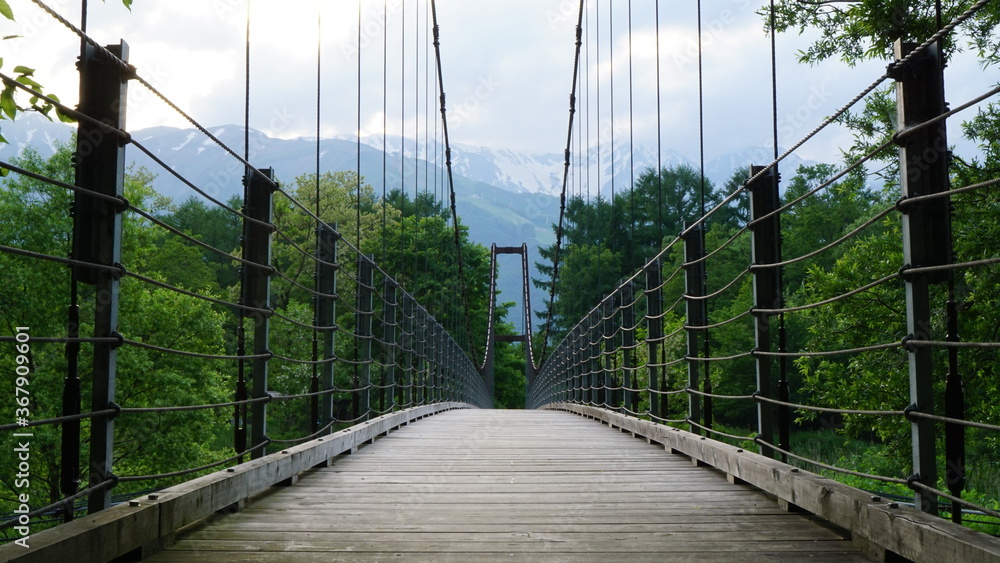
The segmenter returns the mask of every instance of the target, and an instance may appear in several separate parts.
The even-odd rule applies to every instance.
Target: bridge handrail
[[[939,496],[950,501],[953,518],[960,519],[962,506],[995,516],[997,511],[960,495],[967,475],[964,428],[998,432],[1000,426],[992,421],[967,420],[957,350],[973,349],[996,351],[1000,342],[960,342],[951,321],[958,318],[953,273],[1000,264],[1000,257],[951,257],[917,236],[947,220],[949,232],[934,230],[938,238],[975,235],[967,230],[951,232],[950,199],[1000,186],[998,177],[951,189],[947,170],[937,173],[948,157],[937,149],[947,145],[943,125],[960,113],[1000,93],[996,86],[949,111],[942,100],[941,109],[923,110],[919,119],[904,117],[918,112],[901,99],[898,132],[805,189],[803,194],[782,203],[778,194],[777,164],[838,119],[890,78],[897,81],[899,90],[927,91],[940,72],[938,42],[990,3],[978,0],[929,38],[910,48],[899,43],[896,59],[881,76],[772,163],[751,168],[748,179],[703,216],[689,223],[641,268],[609,292],[580,319],[565,319],[568,330],[546,359],[528,393],[528,407],[537,408],[556,403],[608,408],[659,422],[685,425],[698,432],[754,441],[765,456],[791,456],[831,471],[853,472],[791,453],[788,435],[794,411],[839,416],[869,416],[909,423],[913,434],[913,475],[907,478],[864,475],[910,488],[919,507],[936,514]],[[898,144],[903,198],[891,205],[874,205],[853,225],[794,257],[781,257],[781,219],[797,207],[807,209],[816,195],[863,171],[863,164],[887,159]],[[910,365],[910,394],[884,410],[849,408],[818,396],[823,406],[805,404],[789,399],[788,359],[843,362],[849,375],[850,357],[864,354],[893,354],[895,364],[904,353]],[[906,285],[907,335],[869,335],[833,349],[786,349],[785,316],[827,311],[835,305]],[[837,286],[822,296],[786,303],[782,267],[802,264],[860,239],[883,225],[901,226],[903,261],[874,267],[871,279]],[[751,402],[758,415],[755,436],[741,437],[713,428],[714,401]],[[749,219],[717,237],[724,241],[707,253],[704,247],[706,219],[731,204],[745,191],[751,197]],[[947,318],[947,339],[930,338],[931,313],[916,301],[929,299],[927,286],[951,282]],[[727,303],[723,320],[708,318],[706,303],[744,287],[747,275],[753,276],[753,305],[740,313]],[[710,353],[708,332],[743,320],[755,343]],[[753,393],[717,392],[712,388],[716,370],[734,370],[731,380],[746,372],[750,361],[755,365],[757,389]],[[936,367],[929,358],[931,349],[949,352],[945,416],[933,409]],[[948,494],[939,494],[934,422],[945,426]],[[718,265],[725,259],[727,277],[710,293],[706,288],[705,264]],[[643,305],[625,290],[641,283],[644,275],[646,312],[635,310]],[[744,250],[735,243],[749,231],[751,249]],[[666,402],[669,397],[687,395],[687,405]],[[938,136],[915,144],[916,133]],[[685,288],[673,281],[685,271]],[[636,364],[633,355],[645,353],[642,363]],[[939,181],[920,183],[932,176]],[[688,310],[676,310],[683,301]]]
[[[139,82],[241,165],[249,191],[273,205],[275,193],[287,198],[292,212],[302,212],[316,223],[316,250],[305,249],[312,241],[277,226],[269,214],[262,216],[246,197],[244,209],[236,209],[201,188],[138,141],[124,127],[125,99],[87,104],[95,89],[87,89],[77,110],[1,72],[4,85],[21,90],[79,122],[77,165],[111,171],[111,178],[100,186],[72,184],[2,161],[0,168],[67,191],[98,210],[77,213],[110,217],[109,229],[94,228],[96,241],[73,246],[120,248],[122,235],[121,218],[125,213],[183,242],[221,258],[221,263],[242,267],[244,289],[252,278],[260,285],[269,285],[271,276],[294,291],[304,292],[313,300],[313,323],[308,323],[291,312],[273,309],[266,294],[263,301],[179,287],[145,271],[130,271],[122,261],[59,256],[67,251],[44,252],[0,244],[0,252],[72,268],[75,289],[77,271],[108,282],[97,291],[99,300],[111,296],[104,323],[112,332],[80,339],[73,321],[67,338],[42,333],[30,339],[33,344],[58,343],[77,356],[81,346],[93,346],[107,363],[92,379],[108,396],[102,403],[95,390],[95,401],[109,408],[80,414],[80,378],[73,372],[66,376],[68,414],[3,425],[2,431],[10,433],[30,427],[63,424],[63,498],[53,506],[67,507],[65,518],[73,518],[72,500],[90,495],[90,512],[98,512],[110,504],[110,488],[121,482],[157,480],[191,473],[261,455],[268,445],[308,440],[342,426],[403,409],[457,401],[487,407],[493,405],[481,378],[465,352],[423,305],[377,262],[344,237],[279,185],[270,170],[255,167],[144,79],[127,63],[127,45],[104,47],[43,2],[33,2],[81,38],[86,46],[80,69],[91,82],[104,81],[108,97],[123,96],[128,82]],[[145,415],[233,408],[234,455],[178,471],[120,477],[111,472],[114,453],[114,424],[125,425]],[[193,405],[124,406],[114,403],[114,381],[118,347],[214,362],[235,362],[234,400]],[[117,315],[120,279],[127,278],[147,291],[156,287],[240,315],[240,329],[231,337],[237,344],[236,353],[223,353],[223,344],[195,349],[134,334],[118,334]],[[217,248],[123,198],[123,153],[132,145],[190,190],[242,222],[245,237],[239,253]],[[324,344],[308,359],[298,350],[272,350],[276,343],[265,329],[256,341],[249,331],[244,342],[243,321],[264,327],[272,317],[324,337]],[[286,245],[316,268],[317,276],[336,289],[338,273],[344,286],[339,291],[314,288],[270,259],[272,243]],[[302,417],[311,429],[278,428],[271,416],[273,438],[264,433],[269,405],[301,400],[315,413]],[[80,491],[73,480],[88,464],[71,461],[88,438],[88,431],[110,443],[105,453],[97,444],[91,449],[91,480],[96,486]],[[267,364],[313,366],[312,380],[299,376],[279,390],[267,385]],[[95,154],[84,129],[113,144],[117,159]],[[338,303],[355,317],[353,323],[336,322],[334,306]],[[354,351],[339,355],[334,350],[333,335],[341,342],[355,342]],[[94,107],[114,107],[117,121],[90,114]],[[58,413],[58,405],[40,405],[32,414]],[[114,67],[110,78],[96,73],[96,66]],[[356,400],[359,404],[351,415],[337,412],[338,406],[349,409]],[[372,376],[351,379],[350,369]],[[345,265],[356,263],[359,275],[353,275]],[[334,380],[333,365],[340,365],[342,375]],[[352,255],[337,258],[337,247]],[[81,430],[81,421],[89,421],[91,430]],[[0,341],[16,340],[5,334]],[[367,268],[370,278],[360,275]],[[76,384],[75,396],[68,390]]]
[[[775,496],[780,505],[791,511],[804,510],[850,532],[853,543],[875,553],[888,551],[916,562],[965,561],[990,561],[1000,558],[1000,539],[940,519],[915,509],[782,462],[748,451],[743,447],[722,443],[691,432],[626,415],[601,407],[569,403],[551,403],[544,408],[566,411],[593,419],[663,446],[670,452],[687,456],[697,465],[713,467],[725,473],[732,484],[746,483]]]
[[[109,561],[138,553],[147,555],[161,549],[181,528],[218,512],[222,512],[243,504],[251,497],[275,485],[292,484],[300,473],[327,466],[339,455],[351,453],[400,427],[441,412],[473,406],[464,403],[446,402],[398,411],[365,421],[353,426],[227,469],[221,470],[107,509],[95,517],[78,520],[32,535],[29,549],[10,543],[0,547],[0,560],[21,563],[46,563],[78,560],[80,554],[87,554],[88,560]]]

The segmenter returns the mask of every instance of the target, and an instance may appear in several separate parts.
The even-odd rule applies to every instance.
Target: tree
[[[227,446],[217,443],[218,430],[227,428],[228,412],[201,411],[178,413],[129,414],[116,422],[116,471],[123,475],[140,475],[185,469],[224,457]],[[209,303],[129,278],[123,278],[118,331],[127,339],[159,347],[209,354],[224,354],[223,315]],[[209,360],[182,358],[173,354],[129,346],[119,349],[117,372],[118,389],[117,402],[125,408],[220,402],[226,401],[232,388],[225,366]],[[16,326],[30,326],[32,337],[64,336],[71,277],[63,265],[3,252],[0,256],[0,321],[10,335]],[[54,256],[68,256],[71,243],[70,191],[25,176],[10,175],[0,188],[0,244]],[[164,248],[176,252],[176,247],[155,244],[163,234],[149,222],[130,212],[123,217],[123,262],[128,270],[164,282],[189,287],[202,283],[184,277],[182,271],[161,272],[157,266],[168,263],[157,256]],[[61,415],[63,381],[67,373],[67,360],[62,346],[40,343],[31,347],[31,419],[40,420]],[[59,497],[60,426],[48,425],[35,428],[32,446],[32,499],[56,501]],[[50,159],[43,159],[30,148],[13,162],[23,168],[68,183],[72,182],[71,148],[61,144]],[[169,202],[156,197],[149,185],[153,177],[141,169],[126,174],[125,193],[131,205],[155,213]],[[79,285],[81,336],[92,335],[95,295],[92,286]],[[79,359],[84,398],[89,395],[91,357],[85,345]],[[121,485],[118,492],[164,485],[164,480]],[[15,488],[7,475],[0,500],[11,502]],[[0,349],[0,360],[13,364],[10,347]],[[84,451],[81,460],[86,459],[88,424],[83,422]],[[86,461],[73,477],[86,480]],[[218,294],[218,288],[209,285],[204,292]],[[5,435],[5,445],[13,438]]]
[[[162,239],[164,244],[175,244],[177,253],[188,253],[192,260],[175,260],[173,267],[178,268],[194,267],[198,269],[198,276],[204,278],[211,277],[220,288],[228,288],[234,286],[238,281],[238,271],[233,266],[233,260],[227,254],[235,253],[239,247],[242,233],[242,217],[216,205],[209,205],[202,199],[192,196],[179,205],[174,206],[165,213],[161,214],[159,218],[168,224],[221,252],[214,252],[186,241],[181,241],[163,232]],[[226,203],[231,209],[240,210],[242,203],[241,198],[234,195]],[[170,258],[175,252],[161,252],[159,256]],[[193,249],[200,257],[195,260],[193,255],[189,254]],[[167,270],[170,266],[163,263],[161,270]]]
[[[799,57],[807,64],[838,56],[850,65],[868,59],[891,60],[895,39],[922,42],[969,7],[967,2],[943,1],[939,20],[935,2],[925,0],[836,3],[779,0],[773,31],[816,29],[821,37]],[[893,348],[830,358],[803,358],[795,362],[809,403],[842,408],[872,410],[898,410],[906,407],[908,392],[907,354]],[[896,279],[796,316],[809,334],[802,347],[809,350],[839,350],[900,341],[906,334],[904,284]],[[791,298],[798,303],[825,301],[896,272],[903,263],[901,227],[897,216],[891,216],[801,273],[802,286]],[[990,268],[966,268],[955,274],[952,292],[940,284],[931,288],[932,316],[930,331],[940,340],[945,333],[945,302],[952,296],[956,299],[962,340],[994,343],[1000,327],[994,312],[1000,295],[997,274]],[[961,263],[995,256],[1000,237],[996,225],[1000,210],[995,192],[982,190],[952,195],[952,228],[955,259]],[[1000,115],[995,104],[989,104],[960,126],[963,136],[978,143],[982,155],[954,154],[950,172],[952,186],[968,186],[996,178],[1000,165]],[[892,417],[844,416],[839,431],[885,444],[889,454],[871,458],[875,467],[861,469],[899,477],[909,475],[909,422]],[[882,193],[858,188],[860,179],[849,178],[842,184],[860,198],[837,201],[850,191],[833,192],[831,199],[820,201],[808,224],[827,227],[832,237],[837,223],[823,216],[844,209],[860,218],[898,198],[899,167],[895,153],[879,155],[886,167],[876,172],[886,184]],[[848,163],[890,139],[896,130],[896,99],[888,88],[869,95],[864,108],[840,119],[854,132],[855,143],[844,155]],[[968,418],[986,421],[997,415],[998,391],[994,367],[998,359],[993,348],[962,350],[959,355]],[[942,51],[947,61],[968,48],[986,69],[998,64],[1000,5],[988,3],[952,34],[945,36]],[[968,440],[970,467],[995,464],[998,450],[996,437],[970,429]],[[935,353],[934,374],[946,374],[945,353]],[[944,376],[936,377],[935,391],[941,404]],[[802,419],[815,419],[815,413],[801,412]],[[875,203],[866,213],[863,208],[867,199]]]
[[[423,304],[472,356],[483,353],[481,343],[485,342],[488,329],[489,306],[490,252],[485,246],[470,241],[467,227],[459,223],[458,235],[466,285],[463,291],[458,267],[458,250],[455,243],[455,228],[449,219],[450,213],[428,193],[416,197],[416,206],[407,195],[395,193],[387,200],[397,210],[402,219],[384,233],[385,254],[380,263],[385,271],[394,272],[397,280],[419,302]],[[467,299],[469,317],[466,321],[463,299]],[[500,313],[506,316],[506,309],[500,308]],[[466,342],[470,334],[473,342]],[[466,327],[467,320],[472,326]]]
[[[27,111],[36,112],[51,120],[53,112],[61,122],[74,123],[75,119],[62,111],[50,101],[33,95],[29,96],[27,106],[18,101],[26,95],[14,84],[4,80],[3,87],[0,91],[0,120],[15,119],[18,113]],[[55,94],[43,92],[43,85],[36,81],[35,69],[18,64],[12,71],[15,76],[13,81],[46,96],[54,102],[61,102]],[[15,16],[7,0],[0,0],[0,15],[11,21],[15,21]],[[123,4],[130,9],[134,0],[122,0]],[[6,144],[7,140],[0,134],[0,143]],[[19,36],[6,36],[2,40],[15,39]],[[6,175],[8,171],[0,168],[0,176]],[[0,57],[0,68],[5,61]]]
[[[869,218],[876,199],[875,195],[866,185],[864,172],[857,169],[842,180],[814,193],[782,214],[782,254],[785,259],[797,258],[835,242],[859,223]],[[834,166],[826,163],[809,166],[800,166],[796,173],[786,185],[783,199],[787,202],[795,201],[829,181],[839,170]],[[821,254],[810,261],[792,264],[784,268],[784,282],[790,292],[795,292],[803,282],[808,265],[825,269],[832,265],[849,245],[839,245]]]
[[[943,23],[948,23],[968,9],[969,3],[953,0],[940,2],[941,13],[938,17],[936,0],[885,0],[850,2],[806,2],[795,0],[779,0],[775,5],[773,32],[816,30],[820,38],[799,54],[800,63],[813,64],[832,58],[838,58],[850,66],[868,60],[893,60],[893,41],[922,42],[931,37]],[[1000,6],[989,2],[967,20],[956,32],[945,36],[942,51],[946,61],[969,48],[984,69],[1000,63],[1000,36],[995,32],[1000,20]],[[840,120],[855,133],[855,143],[847,154],[849,160],[855,159],[890,139],[895,130],[895,106],[891,87],[878,90],[871,95],[860,112],[848,112]],[[987,109],[962,125],[965,136],[996,144],[997,140],[997,112]],[[899,176],[894,152],[877,157],[889,166],[881,175],[891,183]],[[769,10],[764,6],[759,12],[771,28]],[[957,162],[960,168],[970,165],[970,161],[959,156]]]
[[[779,0],[775,5],[775,21],[774,30],[780,33],[797,29],[801,33],[808,29],[820,31],[820,38],[798,55],[801,62],[811,64],[835,57],[852,66],[862,61],[872,59],[891,59],[894,40],[899,39],[906,41],[924,41],[936,32],[940,23],[947,23],[968,9],[968,3],[956,1],[941,1],[940,22],[936,10],[936,3],[931,0],[885,0],[850,2],[846,7],[834,2],[803,2],[792,0]],[[995,64],[1000,61],[1000,40],[992,30],[1000,23],[1000,7],[989,4],[970,19],[964,30],[971,47],[985,64]],[[957,37],[948,36],[945,43],[945,52],[950,53],[961,52],[961,43]],[[770,15],[765,6],[760,12],[766,19]]]
[[[277,228],[271,262],[280,273],[272,281],[273,307],[283,316],[305,325],[312,324],[312,294],[306,288],[313,288],[315,229],[316,196],[318,188],[320,201],[318,216],[327,224],[335,225],[342,238],[338,245],[338,295],[347,297],[347,303],[337,305],[337,326],[347,335],[356,327],[356,305],[351,296],[356,295],[358,252],[370,256],[378,266],[374,304],[376,318],[385,318],[382,300],[382,276],[387,274],[429,312],[472,356],[474,343],[485,342],[488,315],[489,253],[483,246],[469,242],[467,228],[459,224],[459,238],[468,288],[464,292],[460,284],[455,236],[449,213],[430,193],[417,194],[414,198],[396,189],[383,200],[376,196],[373,189],[353,172],[322,173],[318,183],[315,174],[298,177],[289,192],[291,198],[276,195],[273,220]],[[276,360],[272,361],[270,385],[277,394],[292,395],[309,391],[312,366]],[[280,318],[271,324],[272,349],[282,356],[299,359],[312,358],[311,342],[302,336],[302,329]],[[269,416],[277,436],[290,439],[305,434],[310,424],[301,402],[291,401],[274,404]],[[342,389],[358,388],[358,371],[349,366],[335,368],[336,385]],[[372,352],[382,358],[371,367],[372,381],[381,381],[388,360],[377,336]],[[358,359],[353,338],[336,338],[336,355],[346,359]],[[469,301],[469,327],[462,298],[467,293]],[[350,402],[354,395],[344,392],[335,399]],[[381,331],[377,322],[374,331]]]
[[[702,190],[706,211],[720,203],[724,198],[707,179],[703,181],[698,172],[689,166],[681,165],[660,170],[648,169],[637,178],[632,190],[616,194],[612,202],[599,197],[590,203],[578,197],[567,202],[563,232],[564,242],[555,298],[552,337],[557,340],[608,293],[614,290],[620,281],[630,276],[664,246],[664,242],[679,235],[685,226],[701,216]],[[555,244],[539,249],[540,258],[549,262],[535,263],[540,274],[550,279],[532,279],[536,287],[549,290],[555,255]],[[722,215],[728,223],[734,216],[728,207]],[[545,317],[546,311],[535,312]]]

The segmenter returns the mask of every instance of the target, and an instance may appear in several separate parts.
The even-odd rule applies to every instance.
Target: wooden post
[[[779,207],[778,187],[773,168],[748,186],[750,194],[752,245],[752,262],[755,267],[780,262],[780,224],[778,215],[767,216]],[[773,267],[753,269],[754,309],[769,309],[780,308],[783,302],[780,281],[780,268]],[[771,356],[755,354],[758,394],[772,399],[777,397],[777,388],[772,373],[773,364]],[[758,431],[761,438],[769,444],[775,444],[776,410],[773,404],[758,400]],[[771,314],[758,312],[754,314],[755,324],[755,351],[772,352]],[[774,458],[775,451],[762,445],[760,453],[765,456]],[[764,167],[751,166],[751,178],[763,171]]]
[[[607,337],[616,333],[614,314],[614,296],[607,295],[600,306],[601,330],[601,339],[603,343],[601,355],[601,375],[602,385],[605,390],[609,408],[617,409],[620,405],[620,396],[613,387],[618,387],[614,370],[615,339]]]
[[[244,316],[253,320],[253,355],[264,355],[253,360],[251,369],[252,395],[254,399],[268,397],[268,370],[269,338],[271,255],[271,230],[273,194],[276,188],[273,169],[261,169],[259,174],[250,170],[245,180],[247,188],[247,199],[244,206],[244,213],[255,222],[244,219],[243,257],[256,265],[243,267],[242,293],[242,304],[267,311],[243,311]],[[251,449],[267,441],[266,425],[267,401],[252,403],[250,421]],[[266,455],[266,446],[254,450],[251,455],[252,460]]]
[[[358,401],[359,412],[355,415],[366,420],[371,419],[371,373],[373,321],[374,266],[369,256],[359,255],[358,262],[357,312],[356,316],[359,356],[356,360],[359,362]]]
[[[646,341],[648,354],[647,365],[648,380],[647,387],[651,416],[665,418],[666,414],[662,407],[664,403],[658,393],[660,386],[662,368],[658,366],[659,360],[659,352],[664,335],[663,319],[662,276],[660,261],[655,261],[646,269],[646,296],[647,310],[646,319],[647,337]]]
[[[428,386],[430,403],[436,403],[439,399],[439,389],[442,359],[440,325],[436,321],[432,321],[430,329],[429,376]]]
[[[421,405],[426,403],[425,371],[426,361],[426,341],[427,327],[425,321],[425,312],[418,304],[414,304],[415,340],[414,393],[414,400],[416,405]]]
[[[591,348],[589,344],[591,335],[595,329],[592,322],[594,317],[590,316],[583,322],[588,324],[578,324],[571,333],[576,342],[577,361],[576,369],[572,371],[574,375],[573,386],[582,389],[586,389],[578,398],[580,402],[585,402],[591,405],[597,405],[603,402],[603,396],[598,388],[597,379],[591,360]]]
[[[622,363],[622,384],[624,388],[623,407],[635,414],[638,410],[638,396],[634,390],[637,386],[635,351],[636,336],[635,329],[634,286],[632,282],[627,282],[622,289],[621,297],[622,349],[623,356]]]
[[[596,377],[592,374],[588,357],[590,350],[584,339],[589,337],[589,331],[583,324],[579,324],[570,332],[569,339],[575,344],[568,350],[570,366],[568,371],[572,374],[574,385],[588,390],[582,395],[583,401],[590,405],[595,405],[598,401],[598,392],[596,388]],[[584,322],[590,323],[589,316]]]
[[[608,407],[609,399],[601,368],[601,343],[603,332],[603,324],[600,320],[602,308],[599,306],[591,311],[591,327],[587,334],[588,352],[589,356],[588,369],[590,376],[591,385],[596,388],[597,396],[597,401],[596,406]]]
[[[700,223],[688,232],[685,224],[687,233],[684,237],[685,247],[685,291],[687,335],[687,358],[700,358],[704,338],[703,329],[693,329],[689,327],[704,327],[707,323],[707,311],[705,299],[700,299],[705,293],[705,260],[695,261],[705,257],[704,223]],[[699,390],[703,367],[700,362],[688,359],[688,388],[694,390]],[[688,394],[689,411],[688,416],[691,421],[702,423],[701,398],[694,394]],[[692,432],[700,434],[701,430],[696,427],[691,427]]]
[[[947,164],[948,152],[945,122],[941,121],[912,133],[906,133],[905,129],[941,115],[945,111],[942,55],[937,44],[933,44],[903,67],[895,64],[891,75],[897,80],[897,101],[898,123],[903,130],[897,138],[900,148],[900,180],[903,199],[945,192],[949,189]],[[949,280],[950,271],[907,275],[905,268],[944,265],[951,263],[950,197],[901,206],[904,268],[902,272],[906,291],[908,341],[932,339],[929,285]],[[934,413],[934,381],[932,348],[924,346],[908,346],[911,409],[925,413]],[[930,487],[937,487],[935,422],[915,417],[911,421],[913,480]],[[937,513],[936,497],[915,489],[915,505],[925,512]],[[894,48],[897,61],[910,53],[916,45],[896,41]]]
[[[403,333],[402,344],[403,350],[404,380],[402,403],[406,408],[414,406],[415,400],[414,393],[415,349],[414,317],[415,311],[413,298],[408,293],[404,295],[402,311],[403,315]]]
[[[76,184],[86,191],[75,194],[74,210],[73,257],[77,260],[109,267],[120,267],[123,205],[90,196],[87,192],[118,198],[123,198],[124,172],[124,141],[114,132],[82,120],[79,127],[75,157],[77,161]],[[121,61],[128,61],[128,45],[123,42],[106,47],[119,60],[111,59],[91,45],[84,45],[80,63],[81,96],[80,111],[116,129],[124,130],[128,76]],[[105,269],[77,268],[77,280],[95,286],[95,314],[93,335],[99,338],[118,337],[119,283],[122,272]],[[91,411],[103,411],[115,406],[117,343],[94,343],[91,391]],[[89,485],[93,486],[113,478],[114,416],[105,415],[92,418],[89,449]],[[111,487],[105,487],[89,494],[88,510],[91,514],[109,507],[111,503]],[[64,476],[76,475],[78,468],[73,456],[79,457],[79,448],[68,451],[69,457],[63,464]],[[66,425],[64,443],[70,439],[79,445],[79,423]],[[75,400],[78,411],[80,398],[69,397],[70,402]]]
[[[319,297],[316,303],[316,326],[323,327],[321,342],[322,359],[327,361],[320,366],[320,388],[328,393],[322,396],[321,407],[318,418],[321,427],[332,422],[335,416],[334,409],[334,397],[332,391],[335,387],[335,363],[329,360],[335,357],[336,299]],[[336,265],[338,258],[337,246],[340,236],[335,227],[324,223],[319,228],[317,254],[320,261],[317,265],[317,289],[321,294],[337,295]]]
[[[384,283],[385,299],[385,304],[383,337],[388,367],[385,368],[385,384],[388,390],[387,395],[389,401],[388,410],[391,411],[395,409],[396,405],[397,368],[398,356],[397,329],[398,323],[398,287],[393,280],[386,278]]]

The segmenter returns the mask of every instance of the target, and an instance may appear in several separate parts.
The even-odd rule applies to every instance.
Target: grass
[[[798,455],[837,467],[875,475],[904,478],[909,476],[899,472],[899,452],[893,452],[885,445],[847,437],[828,430],[795,431],[792,436],[791,450]],[[1000,470],[996,460],[986,455],[969,455],[966,462],[970,477],[962,494],[962,498],[993,510],[1000,509],[998,494],[1000,490]],[[912,502],[913,491],[904,485],[866,478],[820,468],[805,462],[790,460],[792,464],[856,488],[905,503]],[[991,535],[1000,536],[1000,519],[986,515],[966,513],[963,518],[963,525]],[[940,506],[942,518],[950,518],[951,504],[947,503]],[[943,475],[936,488],[947,490]],[[904,464],[907,472],[910,465],[907,451]],[[938,463],[940,473],[945,464],[942,458]]]

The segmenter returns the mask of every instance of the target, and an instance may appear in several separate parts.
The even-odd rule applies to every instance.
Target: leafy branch
[[[45,93],[45,98],[32,94],[26,105],[20,105],[17,100],[18,84],[25,86],[39,94],[43,93],[43,85],[33,78],[36,70],[19,64],[13,70],[15,78],[3,78],[3,88],[0,92],[0,120],[8,119],[13,121],[19,112],[33,111],[39,113],[52,121],[53,110],[59,120],[66,123],[75,123],[75,119],[59,110],[55,104],[60,102],[59,98],[53,94]],[[14,14],[7,0],[0,0],[0,15],[15,22]],[[130,10],[133,0],[122,0],[124,6]],[[8,144],[7,140],[0,133],[0,144]],[[3,40],[16,39],[16,35],[3,37]],[[0,69],[4,61],[0,57]]]

